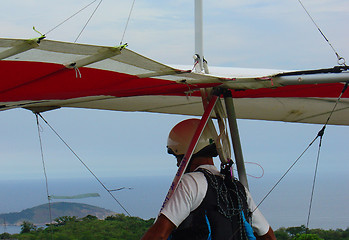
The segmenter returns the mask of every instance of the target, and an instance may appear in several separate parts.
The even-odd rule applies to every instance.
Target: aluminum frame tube
[[[229,127],[230,129],[232,142],[234,153],[237,168],[239,180],[247,189],[249,189],[246,171],[243,156],[240,138],[239,134],[238,127],[232,95],[231,95],[230,91],[227,91],[224,95],[225,105],[229,123]]]
[[[200,71],[203,71],[203,60],[204,56],[203,51],[203,5],[202,0],[195,0],[195,54],[199,55],[200,59],[199,60]]]

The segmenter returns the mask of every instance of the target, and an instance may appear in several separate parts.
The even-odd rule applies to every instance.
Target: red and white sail
[[[222,68],[210,68],[211,74],[194,73],[187,69],[179,69],[162,64],[122,47],[107,47],[43,40],[38,43],[34,40],[0,39],[0,64],[1,74],[0,97],[0,111],[20,107],[40,111],[63,107],[102,109],[121,111],[137,111],[191,115],[202,115],[203,110],[200,92],[200,88],[220,87],[229,89],[235,99],[234,103],[237,117],[245,119],[258,119],[278,121],[312,123],[321,123],[325,122],[343,88],[345,82],[349,80],[349,72],[344,68],[321,70],[292,72],[273,70],[254,70]],[[330,121],[330,124],[349,125],[349,93],[345,91]]]

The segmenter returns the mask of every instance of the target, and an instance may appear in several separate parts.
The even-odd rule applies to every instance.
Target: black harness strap
[[[247,239],[246,233],[241,212],[243,212],[247,220],[250,215],[247,204],[245,189],[241,183],[235,179],[229,183],[225,178],[213,174],[208,170],[199,168],[196,172],[202,172],[207,180],[208,184],[208,188],[205,197],[199,207],[192,212],[189,215],[172,234],[172,240],[180,239],[182,240],[189,239],[193,240],[198,239],[207,239],[211,235],[211,239],[222,240],[230,239],[233,240],[243,240]]]

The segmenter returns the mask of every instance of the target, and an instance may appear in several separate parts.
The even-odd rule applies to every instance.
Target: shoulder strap
[[[248,221],[249,219],[250,213],[249,213],[247,201],[245,188],[237,179],[229,177],[223,176],[218,176],[213,174],[206,169],[199,168],[197,171],[202,172],[205,176],[210,187],[216,192],[217,204],[217,208],[218,212],[230,221],[233,231],[233,237],[230,239],[246,239],[246,231],[244,222],[244,215]]]
[[[221,213],[222,214],[229,219],[234,215],[236,216],[238,214],[243,210],[245,212],[245,216],[249,216],[247,209],[248,209],[245,188],[237,179],[233,179],[225,177],[223,181],[218,180],[223,178],[223,177],[215,175],[206,169],[199,168],[197,171],[202,172],[205,176],[209,184],[216,190],[217,194],[218,204],[218,208]]]

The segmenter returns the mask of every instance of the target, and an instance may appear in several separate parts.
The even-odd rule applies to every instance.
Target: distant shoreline
[[[305,224],[307,216],[309,203],[309,197],[312,181],[312,177],[305,174],[291,173],[283,184],[275,190],[260,207],[263,214],[274,229],[290,226],[298,226]],[[114,178],[107,178],[104,180],[108,187],[113,188],[120,188],[122,187],[133,188],[132,190],[123,190],[116,193],[117,200],[120,201],[133,216],[137,216],[143,219],[148,219],[156,216],[173,178],[163,177],[122,178],[116,177]],[[346,202],[348,195],[347,191],[340,191],[337,189],[347,189],[347,177],[342,175],[336,175],[336,182],[335,186],[328,180],[333,178],[327,175],[317,180],[317,184],[322,187],[316,189],[316,196],[311,215],[310,228],[334,229],[339,228],[344,229],[348,228],[349,216],[342,212],[348,212],[348,206]],[[37,205],[47,202],[47,197],[44,184],[33,181],[0,182],[1,196],[1,204],[0,209],[2,213],[19,212]],[[116,212],[123,213],[123,211],[104,190],[91,179],[72,180],[50,180],[50,189],[53,194],[70,195],[74,195],[82,193],[95,192],[100,194],[101,198],[90,198],[74,201],[104,208]],[[260,201],[275,183],[279,179],[279,175],[270,173],[265,175],[262,179],[249,179],[251,192],[256,203]],[[5,216],[5,221],[8,226],[15,223],[10,221]],[[1,229],[2,231],[4,220],[0,217]],[[25,201],[17,201],[24,198],[25,196]],[[331,204],[327,204],[330,200]]]

